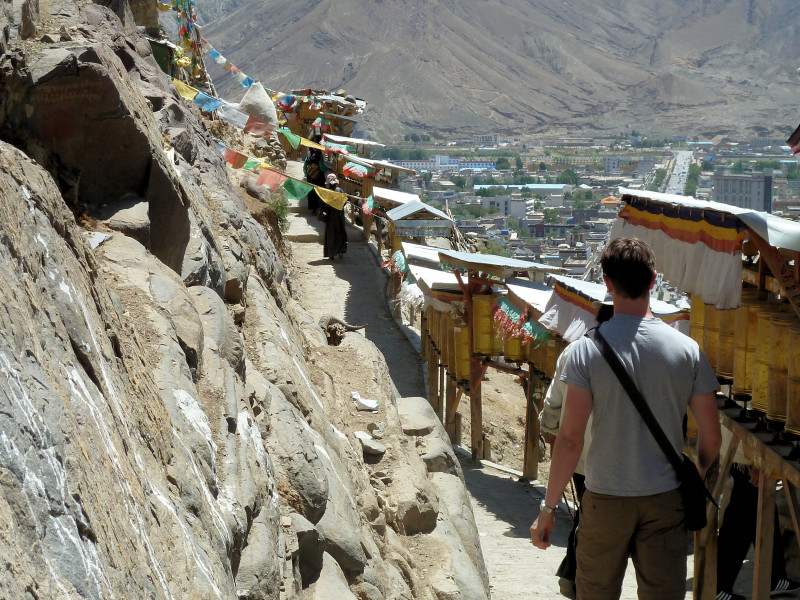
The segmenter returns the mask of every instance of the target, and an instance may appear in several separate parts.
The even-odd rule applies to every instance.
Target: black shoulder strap
[[[682,457],[677,453],[659,424],[647,403],[621,361],[597,328],[585,333],[595,344],[619,380],[630,399],[636,408],[658,444],[680,477],[682,470]]]

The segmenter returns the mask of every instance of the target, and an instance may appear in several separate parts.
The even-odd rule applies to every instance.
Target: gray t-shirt
[[[567,360],[560,380],[592,392],[593,402],[591,430],[592,444],[586,458],[586,487],[594,493],[621,496],[645,496],[658,494],[677,488],[679,484],[674,470],[606,361],[591,340],[585,337],[579,340]],[[715,374],[695,341],[656,318],[641,318],[618,313],[599,329],[627,369],[675,449],[680,453],[683,447],[682,422],[692,396],[708,393],[719,387]]]

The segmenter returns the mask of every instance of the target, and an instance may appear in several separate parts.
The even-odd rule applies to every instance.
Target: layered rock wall
[[[67,1],[32,4],[4,3],[0,72],[0,352],[0,550],[7,576],[0,579],[0,596],[10,598],[356,598],[372,600],[402,598],[488,598],[488,581],[462,476],[440,425],[424,399],[397,399],[383,357],[371,343],[354,333],[335,350],[292,293],[292,263],[280,255],[268,230],[252,217],[238,188],[233,185],[201,115],[178,96],[141,39],[126,1],[98,4]],[[381,401],[377,415],[358,414],[339,375],[355,365],[365,372],[363,394]],[[427,422],[423,430],[403,428],[403,419]]]

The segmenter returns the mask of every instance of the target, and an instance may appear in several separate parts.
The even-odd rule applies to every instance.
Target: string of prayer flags
[[[283,183],[289,179],[287,176],[277,171],[269,169],[264,169],[259,175],[256,181],[256,186],[266,185],[271,191],[275,192]]]
[[[193,101],[194,104],[204,111],[209,112],[213,112],[225,104],[225,101],[208,95],[201,91],[198,91]]]
[[[277,131],[284,136],[293,149],[297,149],[301,141],[301,137],[298,135],[293,133],[289,130],[285,128],[281,128]]]
[[[338,210],[342,210],[347,202],[347,194],[326,188],[316,187],[317,193],[322,201]]]
[[[193,101],[199,90],[188,85],[184,83],[177,79],[173,79],[173,83],[180,96],[190,101]]]
[[[207,112],[215,112],[219,118],[241,129],[258,137],[263,137],[268,139],[275,128],[272,124],[242,111],[224,100],[213,97],[176,79],[172,79],[177,90],[182,97],[191,101],[201,109]]]
[[[287,179],[283,184],[282,184],[286,197],[293,200],[299,200],[306,196],[316,186],[293,179]]]
[[[248,76],[224,57],[221,53],[215,49],[204,39],[202,41],[202,46],[212,60],[219,65],[222,66],[225,71],[230,73],[235,76],[242,87],[249,88],[255,81],[254,79]]]

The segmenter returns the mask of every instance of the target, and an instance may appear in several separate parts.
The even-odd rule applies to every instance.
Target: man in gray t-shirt
[[[686,529],[676,473],[602,355],[590,339],[582,338],[568,359],[561,379],[569,384],[561,427],[555,444],[547,492],[538,517],[531,527],[531,543],[546,550],[554,520],[553,511],[580,457],[588,416],[592,414],[592,444],[586,457],[586,492],[583,498],[577,546],[577,593],[579,599],[618,599],[629,555],[635,563],[640,598],[684,599],[686,576]],[[695,342],[652,316],[649,307],[649,292],[655,282],[655,259],[649,246],[636,238],[615,239],[604,251],[601,260],[605,281],[614,303],[615,317],[601,327],[601,332],[627,369],[676,450],[683,447],[682,422],[688,406],[698,426],[698,469],[702,477],[717,456],[721,439],[714,392],[719,385],[713,371]]]

